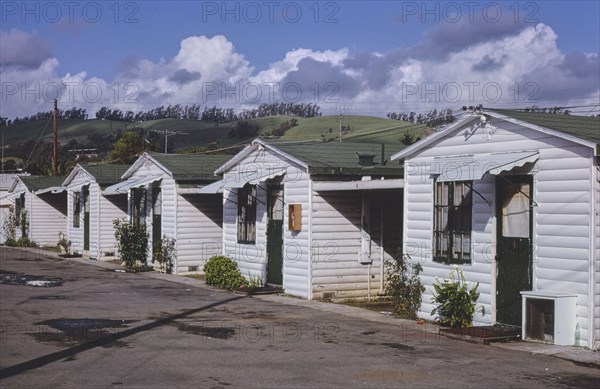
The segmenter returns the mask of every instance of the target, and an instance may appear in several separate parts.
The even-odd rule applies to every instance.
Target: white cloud
[[[424,42],[412,48],[398,48],[387,52],[355,53],[347,49],[316,51],[305,48],[290,50],[267,68],[257,71],[226,37],[219,35],[213,37],[193,36],[182,40],[177,55],[156,62],[144,59],[131,63],[113,80],[104,80],[82,71],[75,74],[57,75],[59,60],[50,56],[34,66],[25,67],[12,62],[2,63],[0,73],[3,82],[1,115],[10,117],[29,115],[52,107],[44,94],[44,85],[55,83],[73,87],[60,96],[61,106],[86,107],[91,115],[103,105],[127,111],[147,110],[161,105],[178,104],[218,105],[240,109],[271,100],[287,100],[281,90],[268,90],[277,82],[281,89],[292,83],[302,89],[300,101],[318,103],[326,113],[328,107],[332,113],[340,106],[352,107],[348,113],[383,115],[389,111],[423,111],[433,108],[457,108],[463,105],[480,104],[491,106],[563,105],[597,97],[599,92],[598,53],[563,53],[557,46],[557,36],[551,27],[541,23],[537,25],[496,27],[485,34],[486,39],[464,39],[460,37],[484,31],[486,25],[476,24],[469,30],[454,33],[453,38],[464,44],[449,43],[443,32],[449,30],[447,25],[424,37]],[[3,33],[10,45],[29,37],[11,30],[10,34]],[[439,42],[443,49],[440,55],[431,52]],[[37,101],[32,101],[33,95],[37,84],[40,90]],[[261,90],[258,96],[248,85],[260,86]],[[462,98],[456,99],[456,86]],[[17,86],[19,91],[4,90]],[[315,94],[315,84],[321,89]]]

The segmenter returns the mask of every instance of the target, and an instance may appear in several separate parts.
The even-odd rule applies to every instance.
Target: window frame
[[[237,189],[237,216],[236,220],[237,238],[237,243],[242,244],[256,244],[256,238],[257,200],[258,187],[257,185],[247,184],[243,187]]]
[[[139,227],[146,224],[147,206],[147,189],[144,187],[137,188],[130,188],[130,199],[131,203],[130,212],[130,220],[131,224],[135,227]]]
[[[473,255],[472,232],[473,204],[473,196],[472,181],[458,181],[440,182],[434,181],[433,192],[433,240],[432,245],[433,261],[448,264],[468,264],[472,263]],[[463,200],[457,206],[455,200],[457,193],[457,186],[460,185]],[[461,244],[461,251],[456,250],[456,236],[460,236]],[[445,229],[441,229],[439,217],[445,217],[446,224]],[[468,236],[468,244],[466,247],[464,241]],[[465,198],[469,201],[465,204],[464,202]],[[468,197],[463,197],[465,192]],[[443,226],[444,219],[440,222]],[[443,187],[447,187],[445,192]]]
[[[80,228],[81,220],[81,191],[77,191],[73,192],[73,213],[72,224],[73,228]]]

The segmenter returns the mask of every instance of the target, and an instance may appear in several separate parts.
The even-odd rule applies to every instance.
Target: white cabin
[[[127,217],[127,194],[108,196],[104,196],[102,192],[105,188],[120,181],[123,174],[129,166],[125,165],[86,165],[78,164],[67,177],[62,185],[66,188],[68,196],[68,212],[67,235],[71,245],[71,254],[81,254],[85,257],[101,260],[111,260],[117,258],[118,252],[114,233],[113,220]]]
[[[497,110],[469,115],[456,124],[395,154],[391,159],[403,161],[405,169],[403,241],[404,251],[423,265],[422,279],[426,289],[419,314],[422,318],[431,319],[434,278],[447,278],[454,265],[463,270],[467,281],[479,283],[480,296],[477,304],[485,307],[485,315],[476,314],[475,325],[482,325],[499,323],[520,326],[541,326],[540,328],[526,327],[527,331],[540,331],[540,341],[546,339],[553,327],[566,325],[568,343],[598,349],[600,342],[600,178],[598,163],[600,136],[600,118],[544,114]],[[574,305],[563,312],[546,305],[559,300]],[[535,300],[531,309],[522,310],[523,292],[534,291],[526,295]]]
[[[123,174],[120,182],[105,189],[103,193],[107,197],[126,195],[128,199],[128,217],[133,224],[145,224],[149,235],[149,244],[148,265],[152,266],[152,258],[153,242],[165,238],[175,240],[176,259],[174,265],[173,274],[184,274],[201,272],[207,259],[221,253],[222,221],[222,197],[214,194],[200,194],[198,188],[218,180],[213,171],[230,157],[225,155],[144,153]]]
[[[26,236],[39,245],[46,246],[56,246],[60,234],[65,234],[67,230],[67,194],[61,185],[65,177],[37,176],[16,176],[10,188],[6,197],[10,202],[14,213],[18,216],[15,234],[16,239]]]
[[[223,175],[223,180],[203,189],[207,191],[223,192],[223,254],[237,261],[242,275],[250,279],[281,286],[287,294],[309,299],[326,298],[335,299],[375,297],[383,291],[384,261],[397,255],[400,249],[402,204],[396,200],[402,196],[402,172],[399,163],[389,162],[382,157],[382,145],[350,143],[271,144],[256,139],[232,159],[218,169],[215,174]],[[395,144],[394,152],[401,147]]]

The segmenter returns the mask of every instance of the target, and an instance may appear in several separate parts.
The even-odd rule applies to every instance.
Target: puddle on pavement
[[[174,323],[179,330],[189,334],[197,335],[205,337],[225,340],[230,338],[236,335],[236,329],[233,327],[217,326],[213,326],[195,325],[183,323],[176,322]]]
[[[416,349],[412,346],[409,346],[404,344],[398,343],[381,343],[381,345],[400,350],[410,351],[414,351]]]
[[[29,275],[5,271],[0,272],[0,284],[15,285],[19,285],[37,287],[53,287],[62,286],[64,282],[61,278],[54,278],[39,276]]]
[[[68,296],[58,295],[44,295],[40,296],[36,296],[31,298],[33,300],[65,300],[69,298]]]
[[[84,319],[53,319],[35,323],[38,327],[36,331],[27,334],[40,342],[57,344],[66,346],[70,345],[96,341],[111,335],[106,329],[124,328],[135,320],[90,319],[86,318]],[[116,347],[123,347],[128,345],[128,343],[115,339],[102,345],[103,348]],[[41,326],[47,326],[60,332],[48,331]]]

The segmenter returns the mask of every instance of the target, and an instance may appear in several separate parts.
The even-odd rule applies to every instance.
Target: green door
[[[83,189],[83,195],[84,217],[84,232],[83,230],[84,235],[83,250],[88,252],[90,248],[90,204],[89,187],[85,186]]]
[[[153,256],[156,254],[157,250],[161,250],[162,229],[161,226],[162,222],[161,218],[162,210],[162,205],[161,188],[157,187],[152,190],[152,203],[153,207],[152,216],[152,240]]]
[[[497,263],[496,302],[496,321],[505,324],[521,326],[522,301],[520,292],[531,290],[532,284],[532,246],[531,242],[532,220],[532,176],[496,176],[497,249],[496,258]]]
[[[279,184],[269,184],[267,187],[268,196],[267,201],[267,283],[277,285],[282,285],[283,275],[282,276],[283,266],[283,221],[284,217],[283,186]]]

